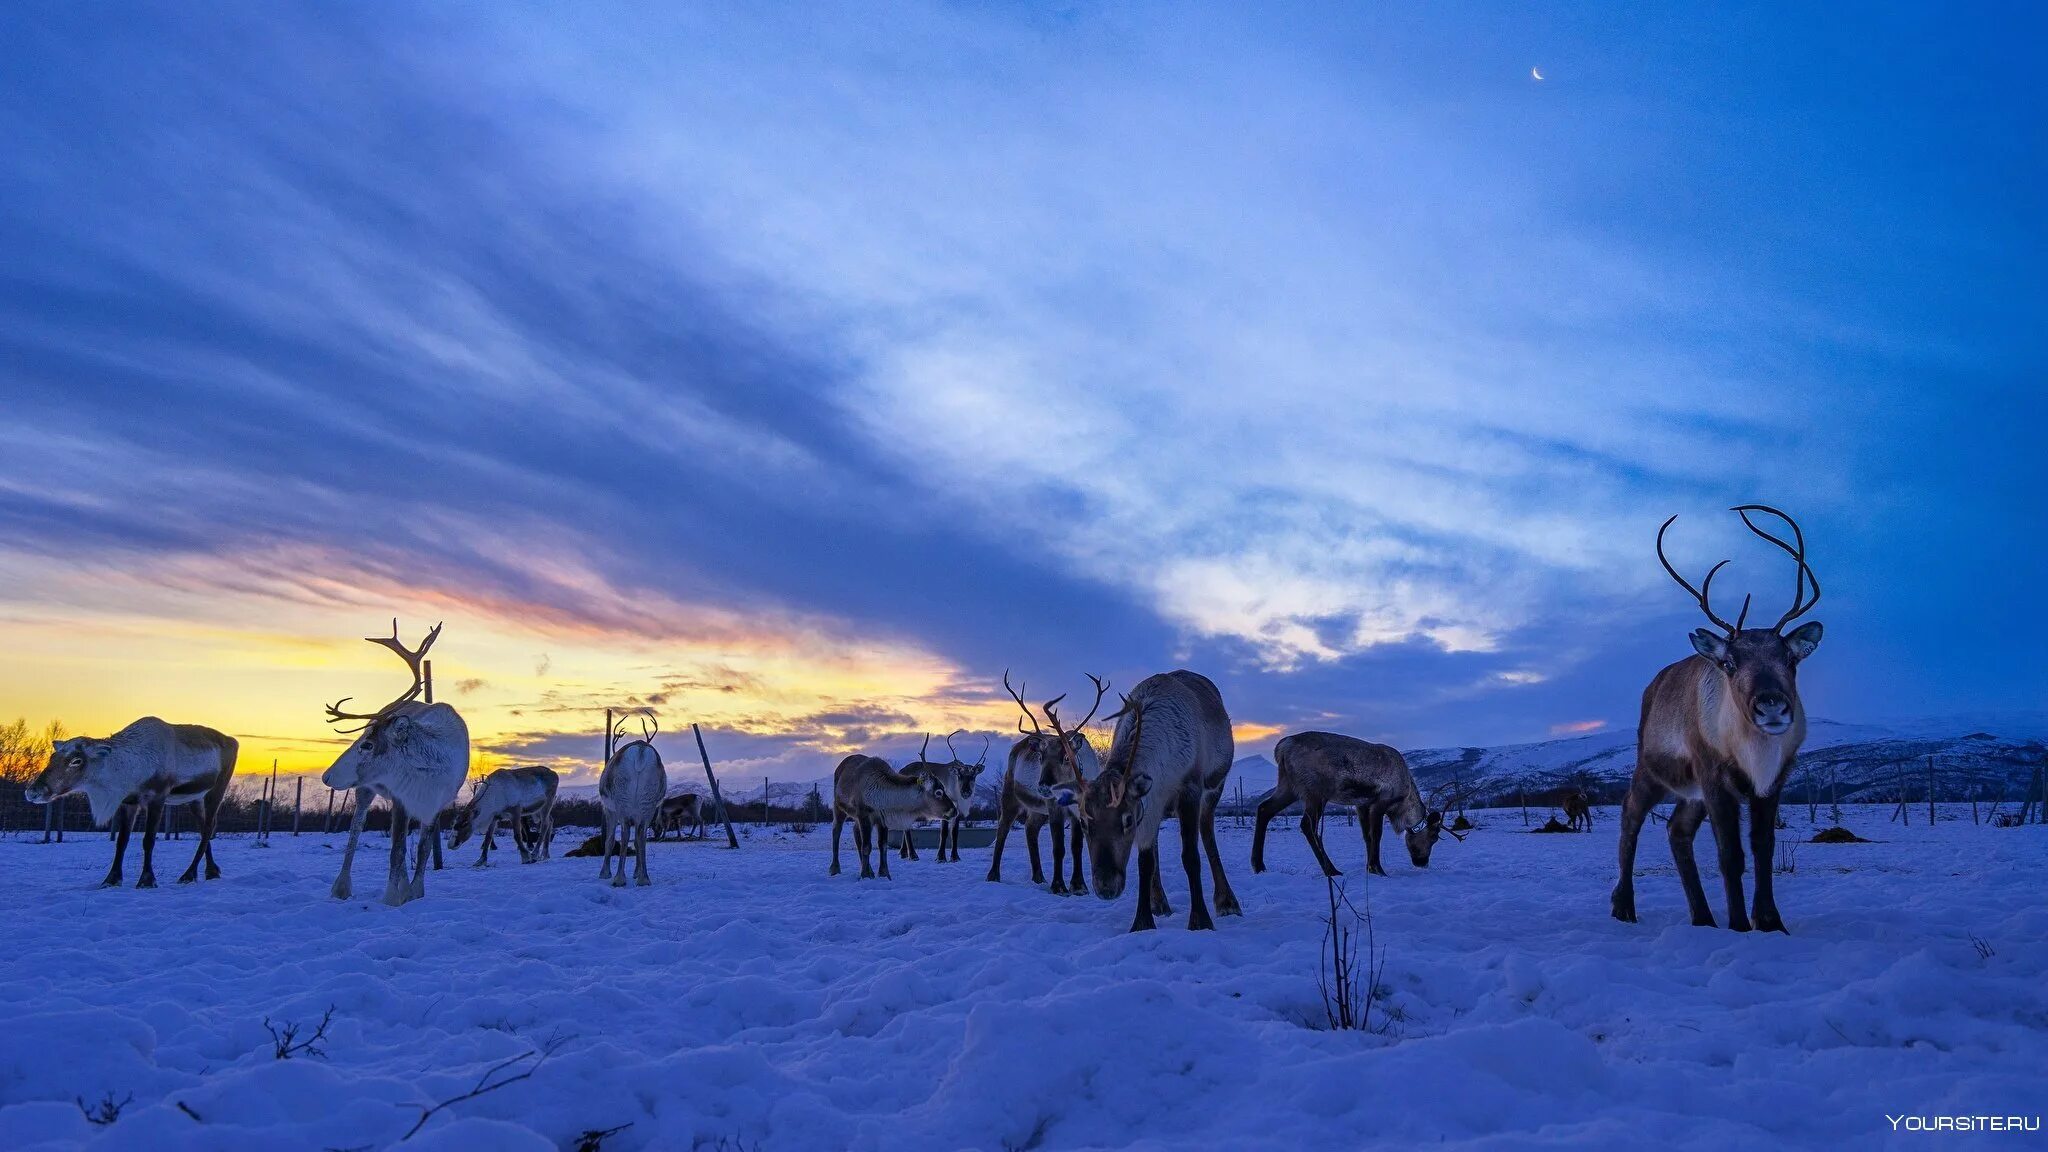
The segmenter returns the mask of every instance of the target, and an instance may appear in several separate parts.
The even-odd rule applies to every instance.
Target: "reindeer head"
[[[1433,807],[1427,810],[1425,818],[1407,829],[1404,834],[1404,842],[1413,865],[1418,868],[1427,868],[1433,848],[1445,832],[1444,817],[1442,810]]]
[[[1138,765],[1144,708],[1123,697],[1124,707],[1118,714],[1129,712],[1132,718],[1130,739],[1114,744],[1107,768],[1087,783],[1071,809],[1078,815],[1086,836],[1091,874],[1096,894],[1104,900],[1116,900],[1124,888],[1130,853],[1147,821],[1153,783],[1152,776]],[[1144,892],[1138,895],[1139,900],[1150,898]]]
[[[1656,540],[1659,559],[1671,577],[1692,594],[1706,616],[1720,631],[1698,628],[1689,637],[1697,653],[1715,666],[1723,676],[1728,700],[1763,735],[1777,737],[1792,729],[1801,716],[1796,681],[1796,667],[1817,648],[1824,628],[1813,620],[1786,634],[1785,626],[1814,608],[1820,596],[1819,584],[1805,558],[1803,533],[1792,518],[1768,506],[1751,504],[1734,508],[1751,532],[1786,551],[1796,562],[1794,605],[1771,628],[1745,628],[1751,598],[1746,596],[1736,622],[1731,624],[1715,614],[1710,601],[1711,581],[1727,560],[1715,565],[1697,590],[1679,574],[1664,555],[1661,540],[1676,516],[1666,519]],[[1792,542],[1759,527],[1749,516],[1754,511],[1776,516],[1791,528]]]
[[[25,800],[35,804],[46,804],[79,788],[93,764],[106,758],[113,748],[108,741],[79,737],[55,742],[45,769],[25,788]]]
[[[393,620],[393,636],[366,638],[369,642],[391,649],[407,664],[413,675],[412,687],[372,714],[345,713],[340,707],[350,699],[346,697],[327,707],[329,723],[351,720],[364,721],[358,728],[341,730],[356,733],[356,738],[322,776],[323,784],[332,789],[350,789],[363,783],[369,766],[389,756],[409,754],[430,746],[442,736],[440,719],[430,714],[437,709],[452,716],[454,711],[443,705],[427,705],[417,702],[425,687],[424,657],[442,630],[438,623],[429,631],[417,649],[407,649],[399,639],[397,620]]]
[[[992,737],[985,737],[984,746],[977,761],[972,764],[965,763],[953,749],[952,740],[953,736],[965,733],[964,728],[947,735],[946,742],[951,759],[950,764],[957,784],[955,801],[963,812],[972,805],[974,792],[979,776],[986,767],[986,755],[992,743]]]
[[[1038,766],[1039,771],[1030,781],[1018,781],[1028,787],[1035,787],[1041,796],[1052,800],[1071,812],[1075,812],[1079,802],[1079,789],[1071,786],[1075,781],[1085,784],[1098,762],[1083,730],[1092,720],[1108,687],[1107,682],[1093,675],[1087,675],[1096,690],[1089,712],[1082,721],[1070,728],[1062,723],[1057,710],[1065,696],[1054,697],[1042,706],[1052,730],[1049,734],[1039,727],[1037,716],[1022,698],[1020,689],[1010,687],[1006,671],[1003,683],[1033,727],[1018,743],[1023,759]],[[1017,730],[1025,733],[1021,719]]]

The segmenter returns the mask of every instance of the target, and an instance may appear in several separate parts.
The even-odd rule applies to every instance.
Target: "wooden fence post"
[[[719,786],[712,768],[701,732],[697,724],[692,723],[693,734],[700,752],[700,758],[711,789],[715,806],[727,832],[729,848],[737,849],[739,844],[729,813],[723,802]]]
[[[1927,759],[1927,788],[1928,820],[1930,829],[1934,826],[1936,815],[1935,784],[1935,765],[1934,758],[1931,754]]]

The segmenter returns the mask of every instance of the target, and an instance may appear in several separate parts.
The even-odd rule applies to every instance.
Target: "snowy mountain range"
[[[1813,719],[1786,796],[1803,798],[1809,785],[1825,798],[1833,788],[1844,802],[1892,799],[1902,786],[1913,797],[1924,796],[1928,758],[1933,758],[1939,795],[1948,799],[2018,797],[2033,787],[2033,773],[2048,760],[2048,711],[1929,718],[1879,726]],[[1402,750],[1425,791],[1450,784],[1481,800],[1512,803],[1526,790],[1531,796],[1569,784],[1583,787],[1605,802],[1617,801],[1634,768],[1635,733],[1633,727],[1546,741],[1487,747],[1441,747]],[[1257,753],[1236,760],[1225,803],[1256,798],[1274,786],[1278,771],[1270,757]],[[828,774],[814,779],[768,783],[775,806],[801,806],[815,788],[829,805],[832,785]],[[759,803],[763,789],[760,782],[722,781],[725,798],[733,804]],[[994,805],[1002,778],[999,758],[983,775],[976,790],[977,804]],[[595,785],[563,786],[563,798],[595,798]],[[709,791],[691,774],[674,781],[673,791]]]

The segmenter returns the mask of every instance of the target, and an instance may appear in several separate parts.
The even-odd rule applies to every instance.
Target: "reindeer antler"
[[[345,697],[326,707],[329,723],[347,720],[361,720],[366,722],[357,728],[340,730],[346,732],[358,732],[402,706],[411,702],[421,694],[425,683],[423,665],[425,655],[438,638],[443,626],[440,621],[429,630],[417,648],[408,650],[399,638],[398,621],[393,617],[391,637],[366,637],[367,642],[389,648],[406,663],[413,676],[413,683],[408,690],[373,713],[367,714],[343,712],[340,707],[354,697]]]
[[[1009,681],[1007,669],[1003,675],[1003,684],[1006,690],[1017,703],[1023,713],[1025,718],[1031,720],[1032,728],[1030,735],[1043,735],[1042,729],[1039,725],[1038,719],[1021,695],[1021,686],[1017,688],[1012,688]],[[1021,734],[1024,731],[1021,719],[1018,723],[1018,730]]]
[[[1746,504],[1730,509],[1738,512],[1746,526],[1755,534],[1781,548],[1793,557],[1797,565],[1795,576],[1795,594],[1793,606],[1773,628],[1781,632],[1784,626],[1816,606],[1820,597],[1820,586],[1805,557],[1805,547],[1802,530],[1794,519],[1776,508],[1759,504]],[[1761,528],[1750,519],[1750,512],[1762,512],[1778,517],[1791,528],[1794,543],[1789,543],[1776,535]],[[1806,588],[1810,582],[1812,595],[1810,601],[1806,596]]]
[[[1691,594],[1709,620],[1732,636],[1738,629],[1738,625],[1732,625],[1715,614],[1710,604],[1710,593],[1712,578],[1731,561],[1723,560],[1710,569],[1700,588],[1694,588],[1674,567],[1667,558],[1663,549],[1663,539],[1670,526],[1678,517],[1674,514],[1663,523],[1657,535],[1656,548],[1659,561],[1670,576]]]

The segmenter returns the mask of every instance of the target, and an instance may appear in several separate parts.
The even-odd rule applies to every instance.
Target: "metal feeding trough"
[[[958,843],[960,848],[967,849],[990,847],[995,839],[996,830],[991,827],[965,827],[960,829]],[[936,849],[939,844],[940,829],[935,826],[911,829],[908,833],[917,849]],[[900,848],[902,844],[902,834],[891,836],[890,848]]]

